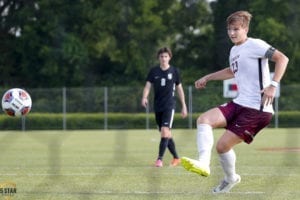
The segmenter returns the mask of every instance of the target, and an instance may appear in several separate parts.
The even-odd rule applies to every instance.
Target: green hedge
[[[65,125],[67,130],[86,129],[146,129],[148,119],[148,128],[155,130],[156,126],[153,112],[147,115],[144,113],[110,113],[106,116],[102,113],[73,113],[71,114],[66,114],[66,118]],[[3,114],[0,115],[0,126],[1,130],[62,130],[64,126],[63,114],[41,113],[32,113],[23,118],[10,117]],[[300,111],[293,111],[283,112],[284,111],[278,113],[278,127],[300,127]],[[176,114],[174,118],[173,128],[189,128],[190,124],[189,117],[185,119],[181,118],[180,114]],[[193,114],[191,122],[192,122],[192,128],[195,128],[195,124],[198,114]],[[275,127],[275,116],[273,119],[269,127]]]

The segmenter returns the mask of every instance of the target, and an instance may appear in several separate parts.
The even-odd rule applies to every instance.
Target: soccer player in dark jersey
[[[182,107],[181,114],[184,119],[187,115],[187,109],[185,101],[185,97],[181,81],[180,75],[178,69],[170,65],[169,62],[172,57],[172,53],[170,49],[166,47],[159,49],[157,56],[159,60],[160,65],[153,67],[149,72],[146,81],[141,102],[142,106],[147,107],[148,105],[148,98],[152,85],[154,89],[154,107],[156,122],[158,126],[159,130],[161,134],[161,138],[159,146],[159,152],[158,157],[155,163],[156,167],[163,167],[163,157],[167,147],[173,156],[170,166],[176,166],[180,163],[180,159],[177,153],[171,131],[175,109],[176,99],[175,94],[175,90],[177,90],[179,99]]]

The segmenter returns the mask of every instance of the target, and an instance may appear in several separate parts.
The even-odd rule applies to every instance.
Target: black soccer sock
[[[174,138],[169,138],[168,144],[168,148],[171,153],[172,154],[174,158],[178,159],[179,158],[177,153],[176,150],[175,143],[173,139]]]
[[[166,149],[168,146],[168,142],[169,138],[161,138],[160,144],[159,147],[159,152],[158,159],[162,160]]]

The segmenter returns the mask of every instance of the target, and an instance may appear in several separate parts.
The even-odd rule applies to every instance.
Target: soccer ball
[[[5,113],[10,116],[23,116],[29,113],[31,109],[32,103],[31,97],[30,96],[25,90],[18,88],[12,88],[5,92],[2,98],[2,108]]]

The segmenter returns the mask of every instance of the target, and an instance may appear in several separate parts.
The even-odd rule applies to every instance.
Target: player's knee
[[[206,118],[206,115],[200,115],[197,119],[197,124],[209,124],[209,120],[207,116]]]
[[[220,145],[217,145],[216,148],[216,150],[218,154],[222,154],[224,152],[224,148]]]
[[[168,138],[171,137],[171,132],[169,128],[167,127],[162,127],[161,130],[161,136],[164,137]]]
[[[225,145],[227,144],[221,141],[218,141],[216,146],[216,150],[218,154],[226,153],[226,152],[230,150],[230,147],[227,145]]]

